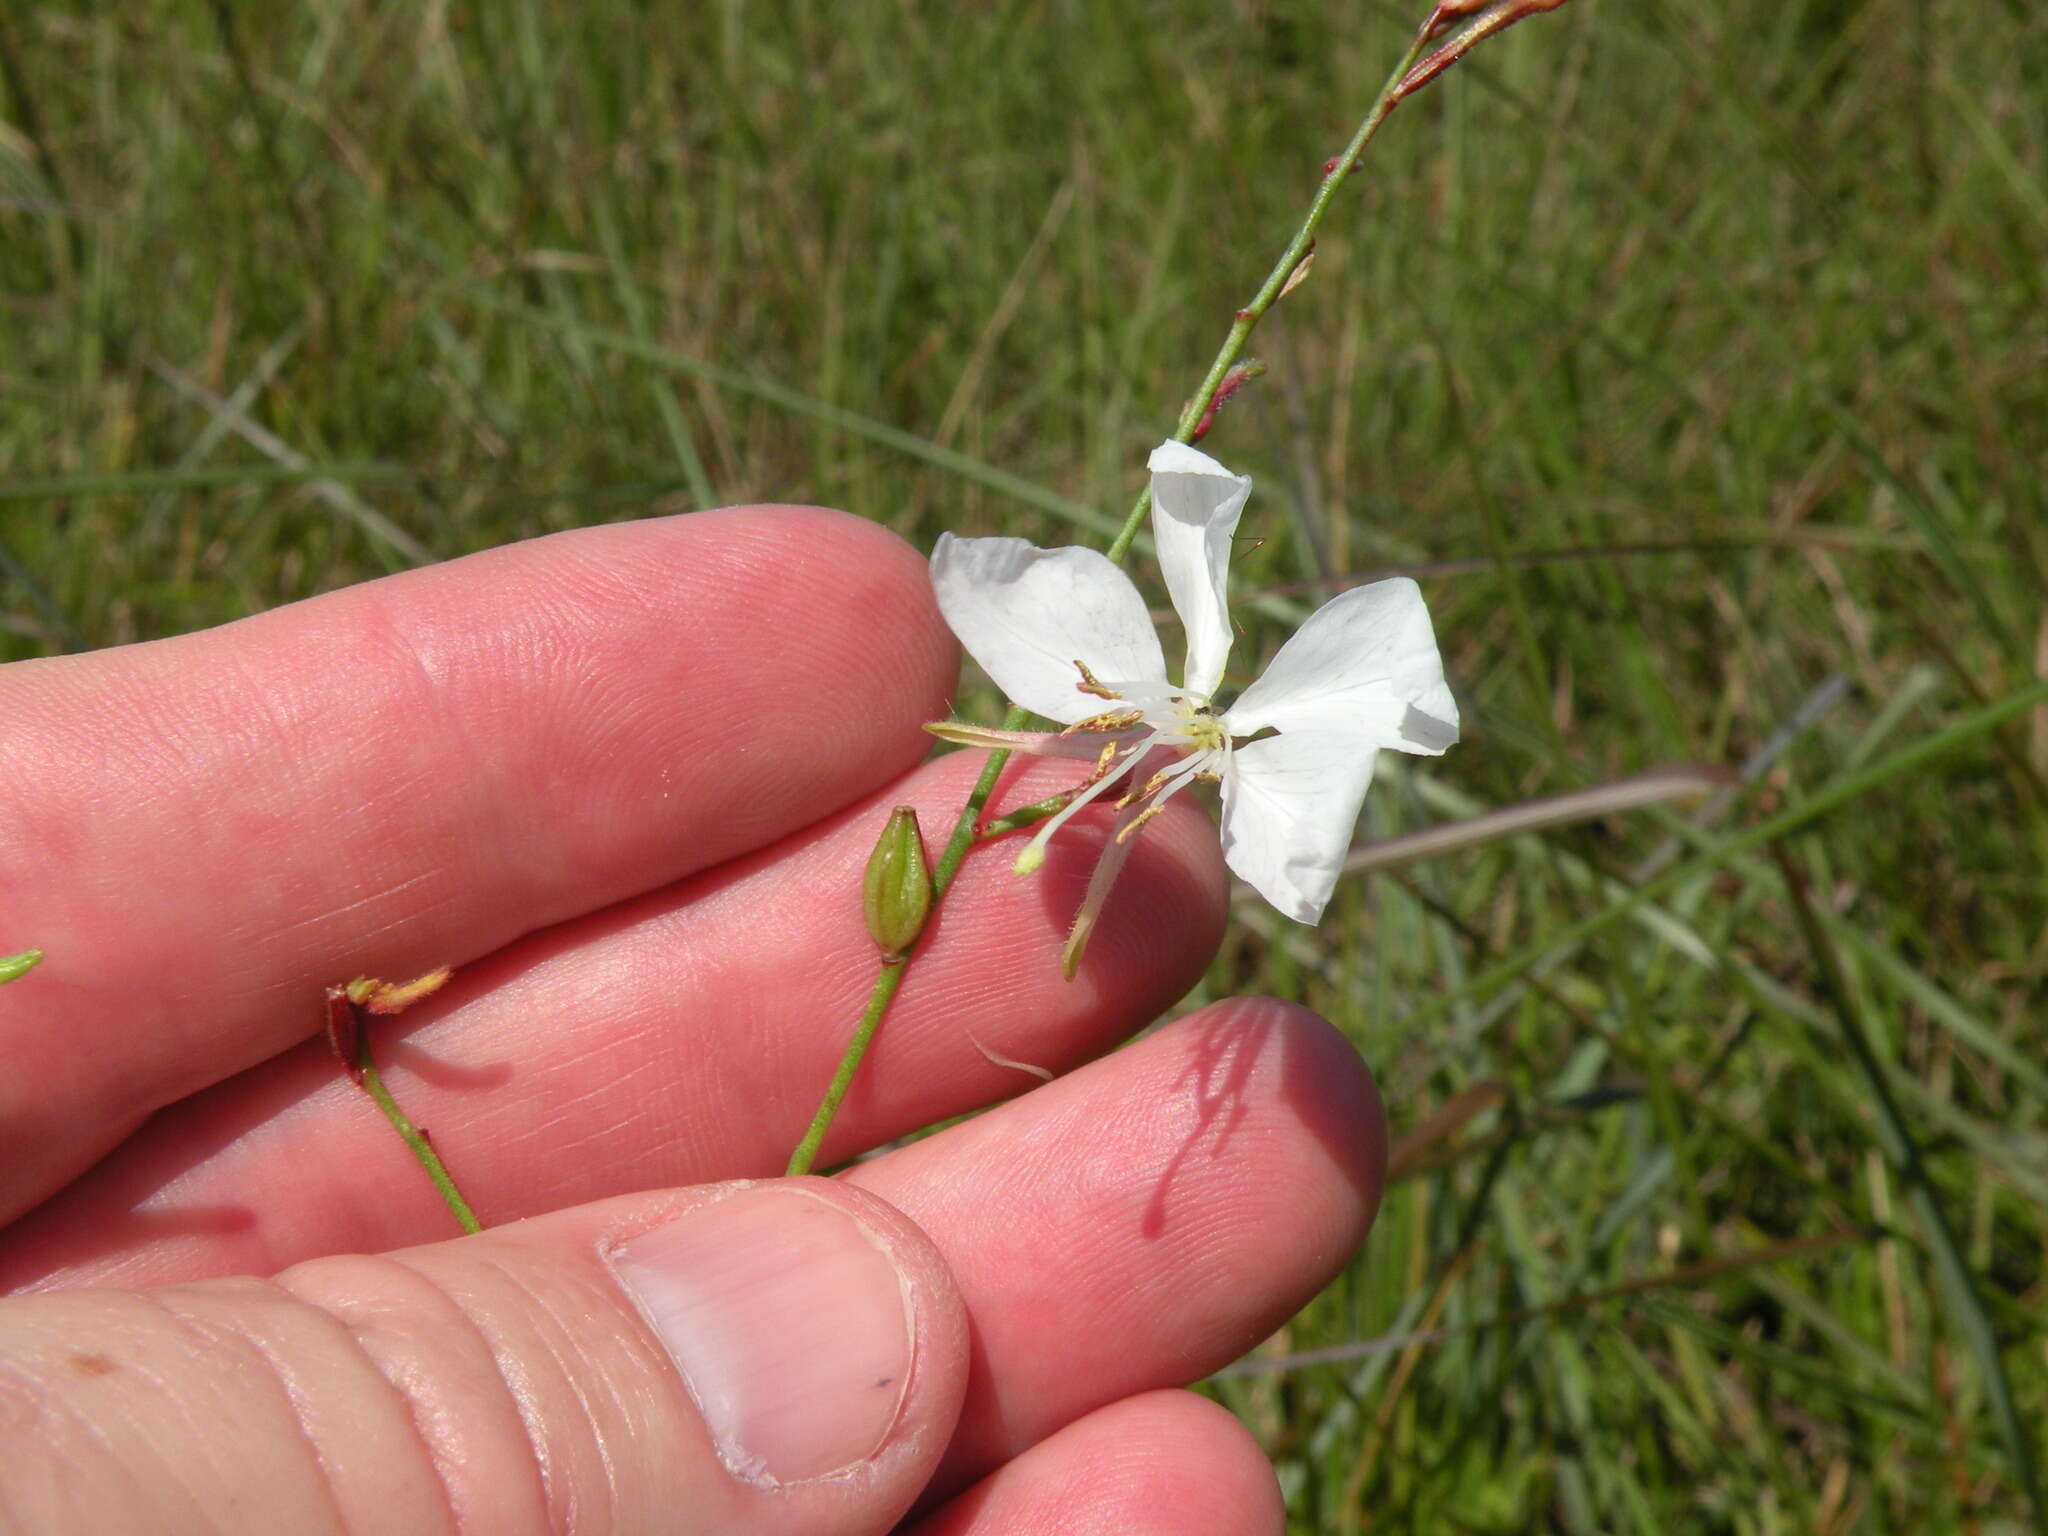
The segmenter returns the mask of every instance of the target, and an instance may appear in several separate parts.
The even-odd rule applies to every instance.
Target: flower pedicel
[[[1221,841],[1228,866],[1284,914],[1305,924],[1318,921],[1339,876],[1379,749],[1438,756],[1458,739],[1458,721],[1425,603],[1412,579],[1391,579],[1345,591],[1311,615],[1280,649],[1265,673],[1220,712],[1213,706],[1231,644],[1226,585],[1228,549],[1252,484],[1192,447],[1170,440],[1151,453],[1152,521],[1159,566],[1189,642],[1181,684],[1168,682],[1163,650],[1137,587],[1108,557],[1084,547],[1038,548],[1019,538],[939,538],[930,563],[939,607],[964,647],[1012,701],[1066,727],[1058,733],[1007,732],[947,721],[927,728],[949,742],[1092,760],[1095,768],[1062,809],[1047,819],[1016,860],[1020,874],[1041,866],[1047,841],[1081,808],[1124,784],[1112,838],[1096,867],[1062,957],[1070,978],[1134,835],[1179,789],[1200,778],[1221,784]],[[1141,781],[1134,772],[1156,754],[1173,754]]]

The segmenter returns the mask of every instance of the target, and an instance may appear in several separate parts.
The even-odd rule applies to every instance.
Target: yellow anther
[[[1082,680],[1076,685],[1078,691],[1111,700],[1121,700],[1123,696],[1109,689],[1098,680],[1084,662],[1077,659],[1073,663],[1079,672]]]
[[[1121,844],[1133,837],[1147,822],[1161,813],[1164,808],[1162,804],[1156,804],[1147,808],[1120,830],[1115,837],[1115,841]]]
[[[1166,784],[1173,777],[1175,770],[1172,766],[1157,773],[1139,790],[1126,796],[1122,801],[1118,802],[1118,808],[1146,799]]]
[[[1079,733],[1114,732],[1128,729],[1142,723],[1145,716],[1141,710],[1132,709],[1119,711],[1111,711],[1079,721],[1063,729],[1059,734],[1063,738]]]

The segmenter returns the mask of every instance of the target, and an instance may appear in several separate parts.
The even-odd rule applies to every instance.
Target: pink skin
[[[907,1536],[1068,1536],[1074,1532],[1114,1532],[1121,1536],[1278,1536],[1285,1523],[1268,1463],[1225,1409],[1190,1393],[1159,1391],[1125,1399],[1074,1422],[988,1476],[925,1521],[913,1526]]]
[[[391,1084],[491,1224],[632,1190],[777,1171],[813,1107],[874,971],[858,901],[859,870],[890,806],[915,803],[936,848],[980,754],[916,767],[957,665],[917,554],[869,523],[812,508],[759,508],[585,530],[362,586],[198,636],[0,672],[0,907],[51,959],[0,1000],[0,1209],[25,1213],[0,1234],[0,1285],[143,1284],[275,1268],[315,1255],[438,1240],[451,1224],[415,1165],[319,1040],[321,986],[362,972],[395,978],[454,962],[450,987],[402,1018],[372,1023]],[[1016,879],[1001,851],[969,860],[825,1149],[840,1160],[920,1125],[1037,1087],[975,1047],[1069,1074],[984,1118],[859,1166],[850,1176],[918,1221],[954,1267],[977,1337],[968,1404],[937,1489],[1048,1466],[1126,1411],[1185,1413],[1138,1394],[1199,1378],[1272,1329],[1349,1258],[1377,1206],[1385,1132],[1371,1081],[1341,1038],[1300,1009],[1249,1000],[1209,1008],[1093,1066],[1085,1063],[1169,1006],[1201,972],[1224,922],[1223,871],[1204,813],[1184,799],[1145,830],[1074,983],[1061,981],[1057,956],[1109,814],[1079,817],[1037,877]],[[1160,1473],[1207,1522],[1160,1529],[1268,1529],[1270,1483],[1237,1478],[1220,1514],[1209,1484]],[[1210,1419],[1182,1440],[1189,1463],[1256,1456],[1236,1426]],[[1024,804],[1086,771],[1051,761],[1012,774],[999,803]]]

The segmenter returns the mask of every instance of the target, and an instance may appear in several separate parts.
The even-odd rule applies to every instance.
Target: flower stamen
[[[1108,700],[1121,701],[1124,696],[1110,689],[1100,682],[1085,663],[1076,658],[1073,663],[1080,673],[1081,681],[1076,685],[1077,691]]]
[[[1114,840],[1120,844],[1128,841],[1137,834],[1148,821],[1160,814],[1164,807],[1162,803],[1154,803],[1143,810],[1135,817],[1122,826],[1114,835]],[[1120,809],[1124,802],[1119,802]]]
[[[1082,733],[1113,732],[1126,730],[1141,724],[1144,719],[1143,711],[1138,709],[1108,712],[1082,720],[1064,728],[1058,735],[1064,737]]]
[[[1101,776],[1077,791],[1067,805],[1044,822],[1040,829],[1020,852],[1014,864],[1015,874],[1026,875],[1036,872],[1044,863],[1046,845],[1054,834],[1080,810],[1116,784],[1143,755],[1143,743],[1126,749],[1120,762],[1097,765]],[[1110,743],[1104,755],[1113,757],[1118,744]]]

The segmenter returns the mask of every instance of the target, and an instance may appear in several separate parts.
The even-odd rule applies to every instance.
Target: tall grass
[[[2034,687],[2048,657],[2048,12],[2019,0],[1581,0],[1509,36],[1398,112],[1322,238],[1316,270],[1254,340],[1273,371],[1224,415],[1211,444],[1259,480],[1244,666],[1328,579],[1398,566],[1422,572],[1472,728],[1464,747],[1374,796],[1369,829],[1382,837],[1678,761],[1751,766],[1734,800],[1519,834],[1352,880],[1312,936],[1246,913],[1207,986],[1297,996],[1342,1024],[1379,1071],[1404,1145],[1380,1226],[1357,1264],[1218,1393],[1268,1441],[1300,1531],[1986,1532],[2026,1528],[2047,1394],[2048,1070],[2043,1068],[2048,709]],[[606,3],[63,6],[29,1],[0,13],[7,96],[0,138],[0,654],[23,657],[192,629],[402,566],[573,524],[753,498],[832,502],[927,541],[942,527],[1062,539],[1123,512],[1143,462],[1415,21],[1405,10],[1290,0],[869,6],[754,0],[662,8]]]

